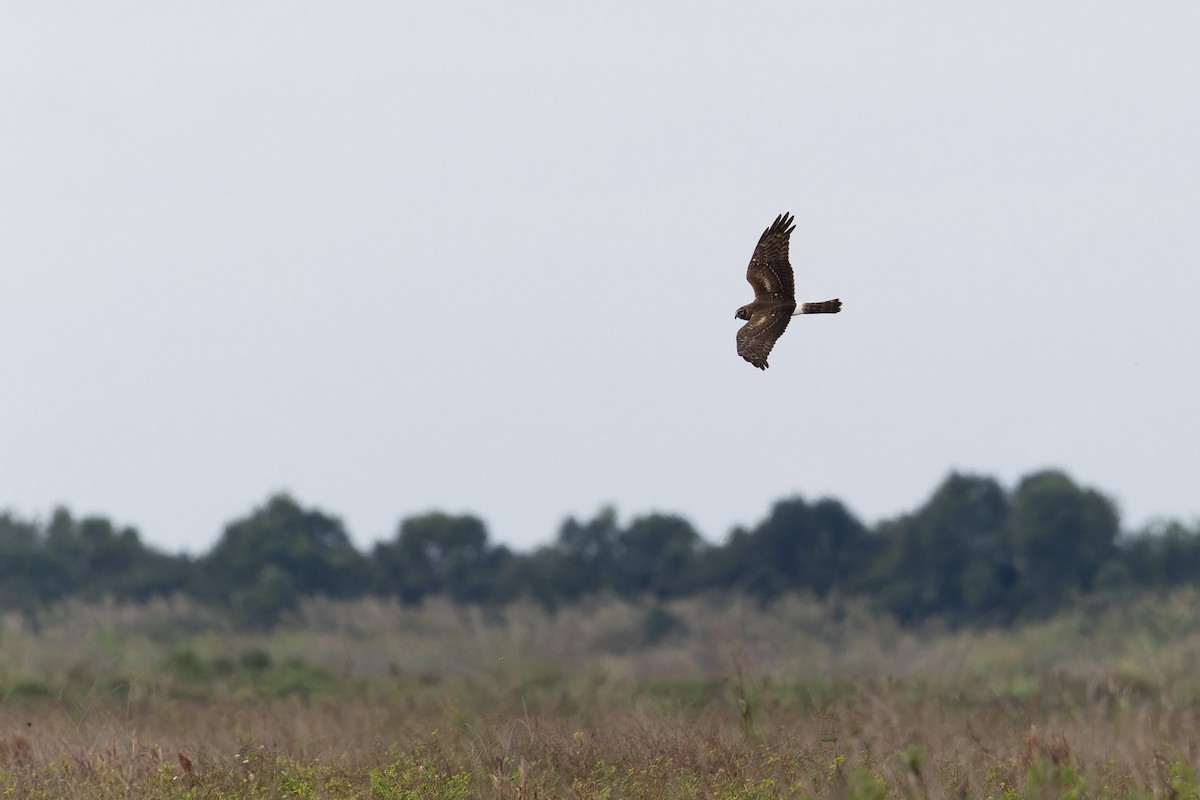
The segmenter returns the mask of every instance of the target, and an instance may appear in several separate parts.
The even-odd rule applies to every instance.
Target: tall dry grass
[[[30,620],[12,614],[0,620],[0,790],[15,796],[230,796],[403,797],[460,790],[486,797],[817,797],[1186,796],[1196,788],[1200,639],[1200,594],[1185,592],[1096,606],[1006,631],[904,630],[858,603],[788,598],[765,608],[739,598],[698,598],[661,605],[602,599],[554,614],[524,603],[491,611],[434,603],[412,609],[381,601],[309,602],[286,625],[268,634],[245,633],[178,599],[139,607],[68,604]]]

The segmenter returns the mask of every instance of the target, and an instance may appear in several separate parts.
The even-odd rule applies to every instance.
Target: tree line
[[[1114,501],[1095,489],[1080,486],[1060,470],[1028,474],[1009,491],[992,477],[952,473],[916,511],[867,527],[838,500],[793,497],[779,501],[756,527],[735,529],[723,544],[707,543],[684,517],[651,513],[621,524],[613,508],[603,508],[590,519],[566,518],[551,543],[523,553],[490,541],[485,523],[475,516],[435,512],[403,519],[393,537],[363,552],[355,548],[341,520],[282,493],[226,526],[215,546],[203,556],[169,554],[145,545],[137,530],[94,516],[76,518],[63,507],[41,522],[0,513],[0,609],[30,612],[68,597],[138,602],[178,593],[227,612],[239,625],[272,626],[308,595],[350,599],[373,595],[415,604],[436,596],[462,603],[497,606],[524,598],[554,608],[600,594],[661,600],[706,592],[736,592],[766,603],[787,592],[809,593],[817,597],[860,595],[907,625],[938,617],[950,624],[1002,624],[1049,614],[1089,594],[1163,588],[1200,581],[1200,526],[1167,521],[1138,532],[1123,532]]]

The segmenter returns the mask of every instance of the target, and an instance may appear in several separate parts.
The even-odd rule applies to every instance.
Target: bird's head
[[[741,306],[735,313],[735,319],[746,320],[747,322],[750,318],[749,306]]]

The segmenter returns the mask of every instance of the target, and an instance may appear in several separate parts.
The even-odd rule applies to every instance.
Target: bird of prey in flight
[[[747,321],[737,332],[737,352],[745,360],[762,370],[768,369],[767,358],[777,339],[784,333],[792,316],[819,313],[838,313],[841,309],[841,299],[804,303],[796,307],[793,271],[789,261],[789,238],[795,227],[791,213],[778,215],[774,222],[761,236],[748,267],[746,276],[755,293],[754,301],[737,309],[735,318]]]

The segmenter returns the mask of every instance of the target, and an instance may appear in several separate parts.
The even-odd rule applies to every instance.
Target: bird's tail
[[[798,313],[802,314],[829,313],[836,313],[840,312],[842,303],[839,298],[821,302],[811,302],[803,303]]]

